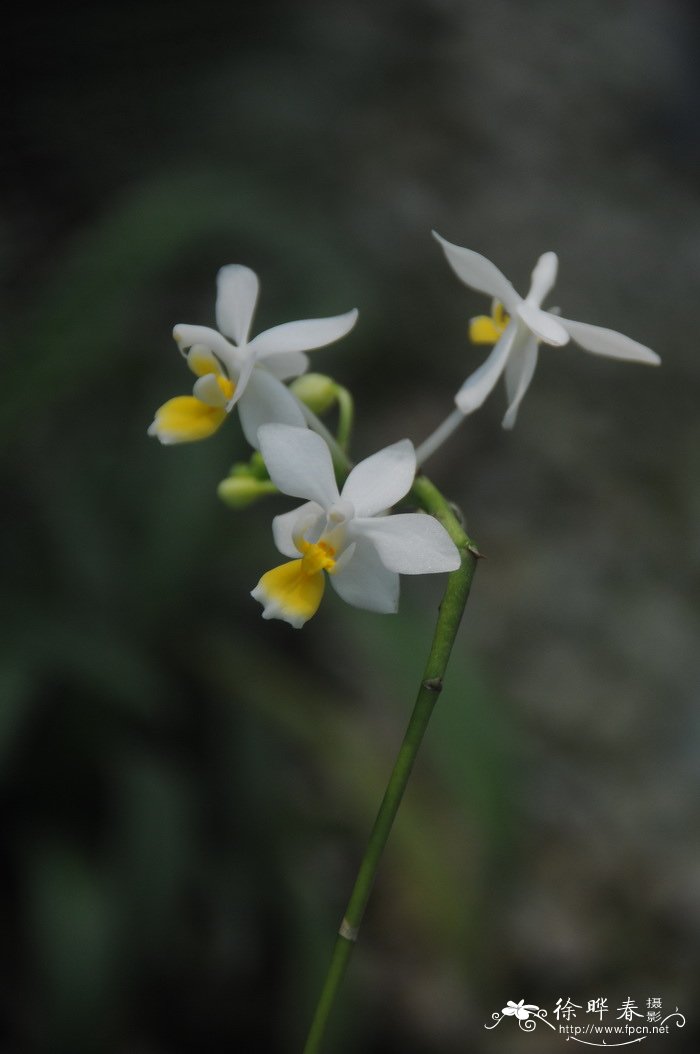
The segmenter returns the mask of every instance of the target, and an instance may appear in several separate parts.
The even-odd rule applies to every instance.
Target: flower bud
[[[309,373],[296,378],[290,386],[292,391],[313,413],[322,414],[331,408],[336,400],[337,385],[330,377],[317,373]]]
[[[278,490],[269,480],[265,481],[258,480],[250,476],[234,475],[223,480],[218,484],[217,493],[220,499],[231,508],[238,509],[246,508],[267,494],[274,493]]]
[[[269,478],[264,460],[260,452],[256,450],[252,454],[248,464],[250,474],[257,479],[267,481]]]

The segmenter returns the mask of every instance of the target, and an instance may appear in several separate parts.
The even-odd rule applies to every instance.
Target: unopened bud
[[[238,509],[246,508],[267,494],[275,493],[277,489],[271,481],[262,481],[249,476],[236,476],[226,478],[218,484],[217,492],[220,499],[231,508]]]
[[[268,480],[269,478],[266,466],[263,458],[259,451],[254,451],[248,463],[250,474],[260,480]]]
[[[294,380],[290,387],[293,393],[313,412],[317,414],[322,414],[331,408],[336,400],[337,385],[330,377],[317,373],[310,373],[301,376]]]
[[[261,480],[265,481],[269,479],[264,460],[258,451],[254,451],[252,455],[248,461],[235,463],[230,469],[229,476],[234,477],[252,478],[256,480]]]

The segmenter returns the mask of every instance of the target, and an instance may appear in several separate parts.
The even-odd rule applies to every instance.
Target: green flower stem
[[[339,445],[344,451],[348,452],[354,419],[354,402],[351,393],[345,388],[340,385],[336,385],[336,397],[338,404],[338,410],[339,414],[338,421],[337,440]]]
[[[343,478],[347,475],[353,465],[346,452],[324,424],[303,401],[295,397],[309,427],[323,438],[329,447],[336,474]]]
[[[329,968],[304,1049],[304,1054],[319,1054],[327,1022],[354,946],[382,855],[407,785],[414,762],[435,705],[443,686],[443,678],[468,597],[477,561],[479,555],[446,499],[426,477],[419,475],[410,492],[414,501],[443,524],[460,551],[462,565],[450,574],[440,608],[432,645],[409,724],[380,806],[336,941]]]

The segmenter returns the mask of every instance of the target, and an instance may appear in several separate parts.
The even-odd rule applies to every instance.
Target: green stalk
[[[380,806],[346,911],[338,932],[330,964],[307,1039],[303,1054],[318,1054],[333,1005],[351,955],[384,849],[390,833],[431,715],[443,686],[443,678],[468,597],[476,565],[478,554],[446,499],[425,476],[417,476],[411,491],[411,497],[427,512],[435,516],[445,527],[460,551],[462,565],[450,574],[440,608],[431,648],[409,724]]]
[[[336,474],[343,480],[353,465],[347,454],[323,423],[304,402],[295,396],[298,405],[302,412],[309,427],[323,438],[329,448]]]
[[[345,388],[340,385],[336,385],[336,397],[338,405],[338,419],[337,440],[340,447],[347,453],[349,447],[354,419],[354,402],[351,393]]]

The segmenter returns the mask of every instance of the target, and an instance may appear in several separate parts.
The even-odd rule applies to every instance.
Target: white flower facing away
[[[415,451],[409,439],[395,443],[354,466],[340,492],[337,485],[328,446],[317,433],[280,424],[261,426],[258,441],[271,479],[283,494],[308,500],[301,507],[273,519],[273,537],[280,552],[291,560],[265,573],[251,595],[263,605],[263,618],[281,618],[298,629],[317,612],[324,592],[326,571],[336,592],[351,605],[378,612],[393,613],[398,609],[399,575],[455,571],[460,565],[460,554],[444,527],[434,517],[421,513],[387,515],[387,511],[408,493],[416,473]]]
[[[509,407],[503,421],[504,428],[513,428],[521,401],[531,381],[537,363],[539,342],[561,347],[572,340],[586,350],[595,354],[653,365],[659,365],[660,357],[647,347],[615,331],[567,319],[540,307],[553,287],[557,277],[558,261],[555,253],[547,252],[539,258],[532,273],[531,285],[526,297],[522,298],[498,268],[486,258],[471,250],[452,244],[433,232],[453,270],[466,285],[493,298],[494,303],[492,317],[481,316],[471,321],[470,336],[475,343],[495,344],[493,350],[483,364],[466,380],[454,399],[462,414],[467,415],[479,408],[504,372]]]
[[[248,443],[257,448],[257,432],[262,424],[274,421],[304,427],[305,419],[297,401],[283,382],[304,373],[309,365],[305,352],[337,341],[352,329],[357,319],[357,310],[332,317],[291,322],[271,328],[248,340],[258,295],[259,283],[256,273],[243,265],[227,265],[217,275],[216,319],[218,331],[208,327],[180,324],[174,327],[173,336],[193,373],[197,376],[192,395],[172,398],[158,409],[148,432],[166,445],[205,439],[216,431],[237,404],[242,428]]]

